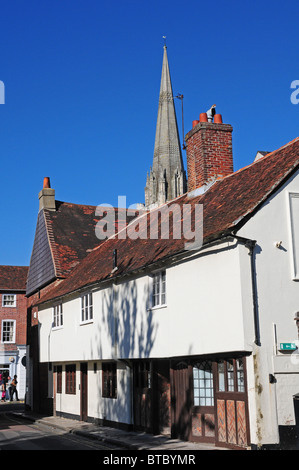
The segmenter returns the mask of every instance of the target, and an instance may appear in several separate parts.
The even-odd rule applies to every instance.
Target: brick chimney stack
[[[232,139],[232,125],[222,123],[222,115],[209,113],[201,113],[199,121],[193,121],[193,128],[186,136],[187,167],[188,175],[188,192],[192,191],[200,187],[207,185],[216,179],[227,176],[233,172]]]
[[[40,191],[39,196],[39,211],[43,209],[48,209],[54,211],[56,210],[55,195],[55,190],[51,188],[50,183],[50,179],[49,177],[45,177],[43,183],[43,189]]]

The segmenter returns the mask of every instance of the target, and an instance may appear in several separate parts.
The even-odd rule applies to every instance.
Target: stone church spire
[[[163,59],[158,111],[154,151],[153,164],[148,175],[145,190],[145,204],[147,208],[155,205],[159,205],[180,195],[186,192],[186,176],[183,164],[181,149],[174,103],[172,87],[167,56],[167,49],[165,44]]]

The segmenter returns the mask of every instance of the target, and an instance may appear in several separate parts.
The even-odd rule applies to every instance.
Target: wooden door
[[[153,432],[152,407],[152,397],[153,393],[152,388],[153,383],[152,380],[152,366],[150,361],[139,361],[134,364],[133,372],[134,404],[134,429],[149,432]]]
[[[250,444],[249,430],[249,426],[246,379],[245,358],[238,359],[222,360],[217,362],[216,393],[215,391],[216,411],[217,418],[216,421],[216,444],[220,446],[245,448]]]
[[[172,420],[171,433],[172,437],[184,440],[188,440],[190,438],[191,428],[191,397],[192,393],[190,381],[190,366],[184,362],[180,362],[172,365],[171,372],[171,397]]]
[[[153,405],[152,409],[153,431],[154,434],[158,434],[171,435],[171,412],[170,414],[171,406],[170,379],[170,367],[169,360],[158,360],[153,362],[152,368],[153,376]]]
[[[87,376],[88,371],[87,367],[87,363],[81,363],[80,366],[80,417],[81,421],[87,421],[88,413],[88,397]]]

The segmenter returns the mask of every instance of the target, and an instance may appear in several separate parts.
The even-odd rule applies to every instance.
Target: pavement
[[[213,444],[207,443],[197,443],[175,439],[162,435],[155,435],[139,432],[126,431],[114,428],[62,417],[52,416],[43,416],[27,410],[18,402],[19,407],[8,401],[7,404],[1,404],[0,411],[12,413],[17,417],[26,419],[32,422],[38,423],[62,430],[67,433],[71,433],[95,440],[98,440],[124,450],[158,450],[160,451],[169,450],[177,451],[228,450],[221,447],[217,447]]]

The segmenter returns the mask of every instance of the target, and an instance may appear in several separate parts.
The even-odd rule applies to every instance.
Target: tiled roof
[[[168,203],[168,207],[175,202],[181,207],[185,204],[190,204],[194,210],[195,204],[203,204],[203,243],[207,243],[240,228],[254,213],[267,198],[284,183],[299,166],[299,137],[283,147],[266,155],[248,166],[222,179],[218,180],[202,195],[197,195],[186,194]],[[129,238],[124,239],[114,238],[107,240],[89,254],[67,278],[41,298],[41,302],[66,294],[97,282],[111,279],[115,276],[127,274],[184,251],[185,239],[170,239],[166,240],[140,239],[133,240]],[[140,224],[139,228],[149,223],[150,212],[136,219]],[[113,250],[117,249],[118,268],[116,272],[112,273]],[[151,215],[158,213],[154,211]]]
[[[58,278],[64,278],[96,247],[104,241],[97,238],[95,231],[97,224],[102,217],[96,215],[96,206],[74,204],[60,201],[56,201],[56,211],[45,209],[39,212],[34,243],[31,257],[27,288],[27,295],[29,295]],[[105,210],[113,212],[114,216],[116,230],[118,221],[117,212],[122,209],[116,209],[108,206]]]
[[[28,271],[29,268],[25,266],[18,266],[2,265],[0,268],[0,290],[5,291],[26,291],[26,283]]]
[[[95,231],[97,224],[101,217],[96,215],[96,206],[72,204],[64,202],[56,201],[57,212],[49,210],[45,211],[46,221],[53,257],[55,262],[56,274],[57,277],[64,277],[68,275],[72,269],[96,247],[104,241],[97,238]],[[113,217],[115,221],[115,229],[117,232],[117,226],[118,220],[117,213],[118,209],[112,207],[108,207],[104,209],[114,213]]]

